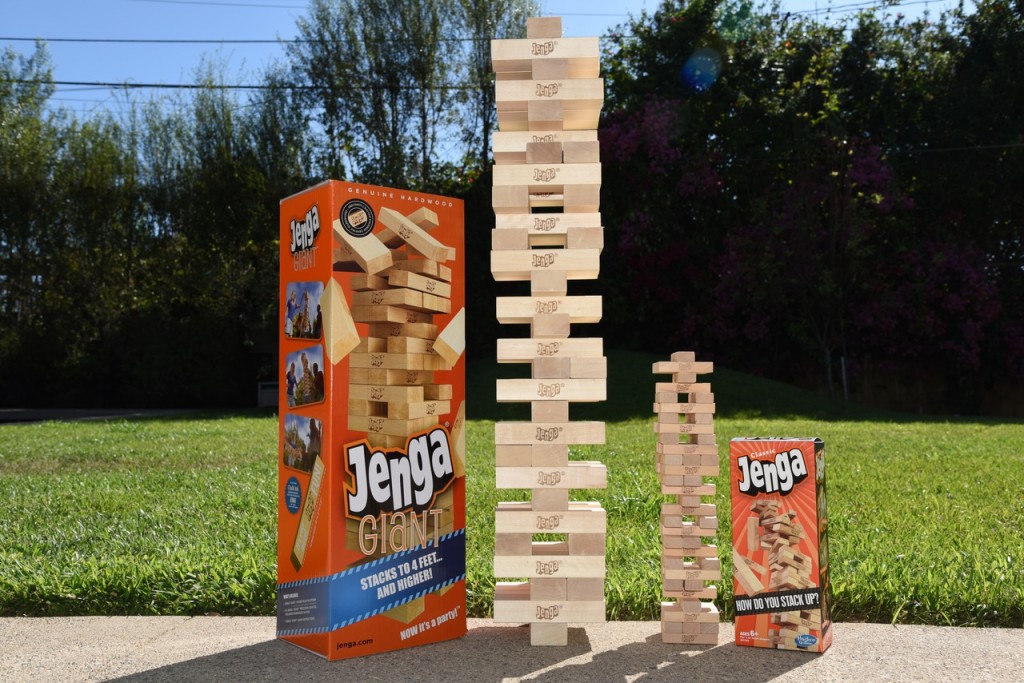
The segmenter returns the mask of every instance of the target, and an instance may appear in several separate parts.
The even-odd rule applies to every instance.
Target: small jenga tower
[[[496,225],[492,235],[491,269],[495,280],[529,282],[529,295],[497,298],[497,319],[504,324],[530,324],[530,337],[498,340],[498,362],[531,364],[531,378],[497,380],[497,400],[507,402],[530,402],[532,422],[498,422],[495,429],[497,488],[530,489],[530,502],[497,504],[494,572],[496,577],[529,577],[527,582],[499,582],[494,593],[494,621],[530,623],[532,645],[567,645],[568,622],[604,622],[605,512],[597,502],[569,501],[569,490],[605,488],[608,474],[602,462],[569,461],[570,445],[605,443],[604,422],[569,421],[569,403],[603,401],[606,397],[607,365],[601,338],[570,338],[571,325],[598,322],[603,314],[601,296],[569,296],[569,281],[598,278],[603,236],[599,207],[601,171],[596,127],[603,102],[603,81],[599,77],[598,38],[563,38],[560,17],[529,18],[526,39],[492,41],[499,129],[492,140],[495,159],[493,197]]]
[[[653,363],[653,374],[672,374],[672,382],[656,382],[654,410],[658,418],[653,428],[657,435],[656,460],[662,493],[677,497],[676,503],[663,504],[661,515],[663,593],[669,600],[661,603],[662,640],[666,643],[718,644],[719,614],[713,602],[717,593],[716,587],[705,583],[721,579],[717,548],[707,540],[716,537],[718,521],[715,504],[703,502],[715,496],[715,485],[705,480],[719,475],[719,464],[713,421],[715,405],[710,383],[697,383],[697,375],[712,373],[713,365],[709,362],[696,362],[694,352],[676,352],[671,357],[671,361]]]

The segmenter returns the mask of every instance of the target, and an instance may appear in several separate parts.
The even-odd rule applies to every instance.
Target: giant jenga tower
[[[573,324],[598,323],[602,314],[601,296],[569,296],[569,282],[597,278],[604,233],[599,212],[601,172],[597,128],[603,97],[603,81],[599,76],[598,38],[562,38],[560,18],[529,18],[526,39],[492,41],[499,131],[493,135],[494,167],[493,206],[497,218],[492,237],[491,270],[496,281],[529,282],[529,296],[497,297],[496,314],[500,323],[530,325],[529,336],[498,340],[498,362],[531,364],[530,379],[498,379],[497,401],[531,403],[531,422],[498,422],[495,429],[497,488],[530,489],[530,502],[497,504],[494,572],[497,578],[528,577],[527,582],[498,582],[494,595],[495,622],[529,622],[533,645],[566,645],[568,622],[603,622],[606,514],[598,502],[569,501],[569,490],[605,488],[607,472],[603,463],[569,459],[569,446],[605,443],[604,422],[569,421],[569,403],[605,401],[607,369],[601,338],[570,337]]]
[[[696,362],[694,352],[676,352],[671,357],[671,361],[653,363],[653,374],[672,374],[672,382],[656,382],[654,410],[658,417],[653,429],[657,433],[656,462],[662,493],[676,496],[676,503],[663,504],[661,514],[663,595],[671,599],[661,604],[662,641],[666,643],[718,644],[719,613],[713,602],[717,593],[716,587],[705,583],[721,579],[717,548],[707,540],[715,538],[718,523],[715,504],[702,502],[706,496],[713,500],[716,488],[705,479],[719,476],[719,463],[713,423],[715,405],[710,383],[697,383],[697,375],[712,373],[713,365],[709,362]]]

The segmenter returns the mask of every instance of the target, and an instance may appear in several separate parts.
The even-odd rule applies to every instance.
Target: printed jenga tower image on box
[[[495,427],[497,488],[531,490],[530,502],[497,504],[494,572],[497,578],[528,577],[527,582],[497,582],[494,600],[494,621],[529,623],[532,645],[567,645],[569,622],[602,622],[605,618],[604,590],[606,514],[598,502],[569,501],[569,490],[605,488],[607,471],[601,462],[570,460],[570,446],[605,443],[604,422],[570,421],[569,403],[603,401],[606,397],[607,365],[601,337],[569,337],[573,325],[599,322],[602,314],[601,296],[569,296],[569,282],[597,278],[604,233],[599,212],[601,172],[597,128],[603,97],[603,81],[599,76],[598,38],[563,38],[560,18],[529,18],[526,39],[491,41],[499,130],[493,135],[494,166],[493,205],[497,223],[492,235],[491,271],[496,281],[529,282],[529,296],[498,297],[496,313],[500,323],[530,325],[529,337],[498,340],[497,355],[500,363],[531,363],[530,379],[498,379],[497,401],[530,402],[532,422],[498,422]]]
[[[831,642],[829,607],[827,520],[825,499],[824,444],[820,439],[733,439],[730,445],[732,495],[733,563],[737,645],[823,652]]]
[[[710,383],[697,383],[697,376],[713,372],[713,363],[696,361],[694,352],[678,352],[671,355],[671,360],[653,363],[653,374],[672,374],[671,382],[656,382],[654,411],[658,417],[653,427],[657,436],[656,463],[662,493],[676,497],[676,501],[662,505],[661,518],[663,594],[670,599],[661,603],[661,626],[663,643],[714,644],[718,643],[719,613],[713,601],[717,595],[716,586],[705,583],[721,579],[717,547],[707,540],[715,538],[718,526],[716,505],[704,499],[714,500],[716,486],[706,480],[719,476],[719,463],[713,423],[715,405]]]

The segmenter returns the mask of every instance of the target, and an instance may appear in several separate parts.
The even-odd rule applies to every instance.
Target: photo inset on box
[[[286,388],[287,406],[292,407],[306,405],[323,401],[325,393],[324,376],[324,354],[321,345],[314,345],[291,353],[286,356],[284,381]]]
[[[322,423],[317,419],[289,413],[285,415],[284,447],[283,452],[284,466],[310,473],[314,463],[321,451],[322,435]]]
[[[311,339],[320,339],[322,335],[323,323],[323,316],[321,308],[321,300],[324,289],[323,282],[294,282],[287,284],[286,289],[284,329],[285,335],[292,338]]]

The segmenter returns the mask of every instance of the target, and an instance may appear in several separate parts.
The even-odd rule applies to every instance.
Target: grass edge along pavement
[[[206,413],[168,418],[0,426],[0,497],[6,508],[0,528],[0,615],[193,614],[274,614],[276,418],[254,413]],[[724,577],[731,577],[727,458],[729,438],[744,435],[822,436],[827,448],[831,565],[835,618],[840,621],[1024,627],[1024,473],[1024,425],[1003,420],[931,418],[877,412],[719,368],[710,377],[719,412],[715,422],[724,474],[718,479],[719,547]],[[657,620],[660,599],[659,490],[653,464],[653,377],[649,371],[655,355],[610,351],[609,402],[583,407],[578,417],[608,420],[607,445],[573,449],[573,457],[592,460],[598,452],[609,468],[609,488],[578,493],[601,501],[609,516],[606,594],[609,620]],[[494,379],[513,367],[476,362],[468,369],[470,398],[467,560],[470,616],[488,616],[492,605],[493,504],[525,492],[494,490],[493,419],[516,419],[511,406],[493,404]],[[731,578],[719,583],[723,619],[731,618]]]

